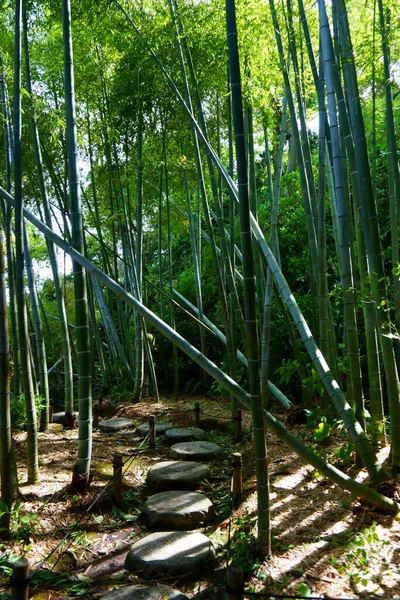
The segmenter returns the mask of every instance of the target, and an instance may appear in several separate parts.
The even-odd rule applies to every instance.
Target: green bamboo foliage
[[[53,244],[50,240],[46,240],[49,259],[51,267],[55,293],[62,346],[63,350],[64,384],[65,424],[67,428],[73,426],[73,379],[72,362],[65,304],[61,286],[59,271],[55,249]],[[46,225],[52,228],[52,221],[48,197],[46,190],[43,168],[42,155],[36,119],[33,106],[32,104],[30,124],[36,168],[40,194],[41,206],[44,212]],[[25,9],[23,15],[24,45],[25,62],[26,84],[28,93],[32,98],[32,88],[29,51],[27,17]]]
[[[17,308],[23,385],[27,417],[28,470],[28,483],[36,483],[39,479],[37,427],[36,410],[30,358],[30,348],[27,321],[27,317],[25,297],[24,266],[23,212],[22,183],[21,145],[21,129],[22,125],[21,112],[21,44],[22,22],[22,0],[16,0],[15,9],[15,53],[14,76],[14,150],[13,155],[14,177],[15,211],[15,218],[16,288]]]
[[[0,449],[1,471],[1,502],[6,505],[0,509],[4,513],[0,518],[0,530],[9,531],[10,523],[10,513],[13,499],[12,490],[12,462],[11,458],[12,450],[11,422],[10,409],[10,390],[9,349],[6,284],[4,253],[4,230],[2,224],[2,220],[0,217]]]
[[[256,463],[257,489],[258,523],[257,548],[260,555],[269,555],[271,551],[271,532],[269,506],[269,487],[267,453],[262,407],[262,402],[259,378],[259,360],[254,273],[250,220],[249,189],[246,154],[239,57],[237,39],[235,7],[234,0],[227,0],[226,5],[228,52],[229,60],[233,117],[239,193],[239,207],[241,231],[241,245],[243,260],[245,318],[247,341],[247,356],[249,364],[249,389],[253,429]]]
[[[358,451],[372,479],[378,479],[384,477],[384,473],[376,458],[373,448],[367,439],[362,428],[355,418],[352,410],[317,345],[308,325],[305,320],[275,258],[266,241],[259,225],[252,215],[250,215],[251,227],[266,266],[270,266],[278,289],[285,303],[308,353],[323,384],[340,416],[343,420],[350,437],[357,446]],[[206,149],[213,161],[228,189],[235,199],[238,200],[238,190],[228,172],[211,146],[169,74],[154,51],[148,43],[135,24],[118,2],[114,0],[114,2],[125,16],[146,47],[153,59],[161,70],[179,102],[195,128]]]
[[[83,489],[87,487],[89,480],[92,444],[92,399],[91,356],[86,281],[85,271],[79,263],[73,263],[74,275],[75,307],[77,339],[78,373],[79,430],[78,455],[74,473],[74,485]],[[72,234],[72,245],[78,252],[83,253],[83,233],[80,194],[78,162],[78,150],[76,132],[76,124],[73,61],[70,0],[63,0],[62,7],[62,16],[64,51],[64,78],[67,127],[68,172]]]
[[[68,254],[75,262],[79,262],[91,275],[95,277],[122,300],[128,304],[169,340],[176,345],[209,374],[230,393],[234,395],[245,407],[250,408],[249,394],[173,329],[127,292],[117,283],[95,266],[30,212],[24,209],[24,216],[47,237],[48,237]],[[326,463],[294,436],[287,431],[285,427],[264,409],[263,417],[267,425],[279,438],[299,455],[332,481],[356,496],[364,498],[376,506],[397,513],[400,509],[400,504],[357,482],[331,465]],[[5,190],[0,187],[0,196],[5,199],[7,203],[14,205],[14,200]]]

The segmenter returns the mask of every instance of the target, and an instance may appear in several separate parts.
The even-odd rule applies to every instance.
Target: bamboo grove
[[[398,511],[398,503],[372,489],[374,485],[400,472],[399,336],[400,306],[398,219],[400,192],[396,131],[400,35],[396,27],[397,6],[378,0],[362,2],[285,0],[205,2],[143,0],[137,4],[122,0],[94,2],[17,0],[3,5],[1,20],[0,71],[2,130],[0,225],[0,371],[1,525],[7,531],[17,480],[11,428],[12,405],[20,398],[25,402],[28,482],[39,481],[37,431],[48,429],[50,395],[65,405],[65,427],[74,427],[74,410],[78,410],[78,447],[72,484],[83,491],[89,483],[92,442],[92,397],[125,387],[135,402],[165,390],[175,397],[191,389],[229,394],[233,417],[241,404],[251,411],[258,493],[258,553],[271,554],[266,426],[325,477],[384,510]],[[323,459],[272,415],[297,405],[323,417],[320,423],[340,422],[348,433],[350,453],[367,472],[372,487],[359,483]],[[376,451],[390,443],[390,461],[381,465]],[[38,277],[43,266],[48,261],[48,275]],[[65,267],[67,255],[71,260],[71,272]]]

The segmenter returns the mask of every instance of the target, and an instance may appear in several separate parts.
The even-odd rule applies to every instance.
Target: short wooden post
[[[123,455],[119,452],[114,454],[113,461],[113,499],[116,504],[121,504],[122,496],[122,487],[123,477],[122,473],[123,463]]]
[[[241,567],[232,564],[227,568],[226,575],[226,584],[225,588],[226,594],[228,600],[243,600],[244,596],[244,586],[243,573]]]
[[[236,507],[241,498],[242,492],[242,454],[238,452],[231,454],[233,471],[232,472],[232,499],[234,507]]]
[[[13,567],[11,580],[11,584],[12,600],[28,600],[29,590],[29,563],[25,558],[21,558],[14,562]]]
[[[237,442],[241,439],[242,435],[242,410],[238,409],[236,412],[235,422],[234,433],[234,441]]]
[[[98,404],[95,404],[93,407],[93,428],[96,429],[98,428],[99,424],[99,409]]]
[[[198,428],[200,427],[200,403],[195,403],[194,414],[194,426]]]
[[[50,399],[49,402],[49,423],[53,423],[54,405],[54,399]]]
[[[148,441],[149,447],[150,448],[154,449],[156,446],[156,434],[155,421],[155,417],[150,415],[149,420],[149,437]]]

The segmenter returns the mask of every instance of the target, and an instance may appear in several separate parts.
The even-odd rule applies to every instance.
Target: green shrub
[[[20,394],[22,395],[11,397],[11,423],[13,431],[19,431],[23,430],[26,424],[26,407],[24,394]],[[36,415],[39,420],[40,413],[45,404],[45,400],[40,396],[35,397],[36,411]]]

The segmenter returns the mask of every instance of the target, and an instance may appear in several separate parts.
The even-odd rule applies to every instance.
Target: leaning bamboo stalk
[[[249,394],[213,363],[203,355],[177,332],[141,303],[107,275],[100,270],[30,212],[24,209],[24,216],[47,237],[48,237],[76,261],[80,263],[85,270],[100,281],[117,296],[128,304],[149,322],[169,340],[180,348],[195,362],[208,373],[230,393],[234,394],[246,407],[250,409]],[[308,463],[312,465],[321,473],[356,496],[362,497],[380,508],[394,512],[400,511],[400,504],[357,482],[331,465],[324,461],[286,430],[284,426],[265,410],[263,414],[268,427],[283,441]],[[14,199],[4,190],[0,186],[0,194],[9,204],[14,205]]]

